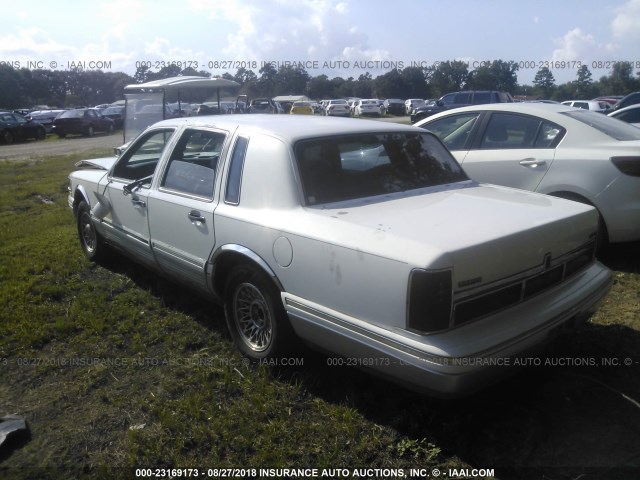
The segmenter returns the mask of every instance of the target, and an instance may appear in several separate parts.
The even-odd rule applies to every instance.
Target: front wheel
[[[266,274],[255,267],[247,265],[236,268],[230,275],[226,283],[224,295],[225,316],[228,328],[234,343],[241,353],[252,360],[257,361],[267,358],[272,358],[291,350],[292,340],[294,336],[280,298],[280,292]]]
[[[77,213],[77,227],[81,246],[84,254],[89,260],[96,261],[103,257],[105,247],[99,234],[96,230],[93,222],[91,218],[90,208],[86,202],[82,201],[78,206]]]
[[[14,139],[12,132],[8,130],[4,130],[6,131],[2,132],[2,137],[3,143],[7,144],[8,145],[13,143]]]

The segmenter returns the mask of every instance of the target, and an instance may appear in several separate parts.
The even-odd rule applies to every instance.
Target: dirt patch
[[[44,141],[30,141],[8,145],[0,145],[0,161],[7,160],[16,160],[21,161],[48,156],[72,154],[87,151],[101,149],[110,149],[122,145],[124,142],[122,132],[117,132],[112,135],[97,135],[90,137],[73,136],[62,139],[51,137]]]

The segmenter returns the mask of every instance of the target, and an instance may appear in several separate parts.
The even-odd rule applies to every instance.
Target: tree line
[[[538,70],[531,85],[519,85],[517,77],[519,67],[516,62],[497,60],[472,70],[465,61],[443,61],[435,67],[409,67],[391,70],[374,78],[368,71],[357,78],[329,77],[324,74],[312,76],[303,68],[287,65],[277,68],[268,62],[257,72],[241,68],[233,75],[225,72],[222,77],[239,82],[241,91],[225,92],[229,96],[245,94],[252,98],[302,94],[314,99],[358,97],[363,98],[438,98],[448,92],[471,89],[476,90],[497,90],[509,92],[513,95],[556,100],[585,99],[608,95],[623,95],[640,89],[640,72],[634,74],[634,65],[627,62],[614,63],[610,73],[596,81],[586,65],[581,65],[577,71],[575,80],[558,85],[551,70],[545,66]],[[17,69],[0,62],[0,108],[32,108],[39,105],[59,107],[90,106],[112,102],[124,98],[124,89],[126,85],[182,75],[211,76],[208,72],[171,65],[155,71],[146,66],[139,67],[133,76],[120,72],[89,71],[80,69],[66,71]],[[195,90],[188,99],[182,93],[182,101],[200,102],[210,99],[211,92]]]

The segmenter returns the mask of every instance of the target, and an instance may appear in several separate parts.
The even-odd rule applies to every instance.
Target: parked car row
[[[81,134],[90,136],[97,132],[112,133],[115,129],[122,128],[124,120],[124,106],[101,105],[93,108],[58,109],[29,110],[25,109],[19,111],[0,111],[0,143],[9,144],[19,140],[44,139],[47,134],[55,134],[62,138],[70,134]]]
[[[44,126],[36,121],[28,119],[17,113],[5,111],[0,111],[0,141],[5,144],[11,144],[17,140],[23,140],[32,139],[41,140],[46,137],[46,131]]]

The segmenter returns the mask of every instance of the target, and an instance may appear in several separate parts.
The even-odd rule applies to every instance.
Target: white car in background
[[[566,101],[562,102],[562,105],[570,106],[574,107],[602,113],[606,113],[611,110],[612,106],[608,102],[604,101],[588,100],[573,100],[571,101]]]
[[[376,99],[357,100],[354,105],[354,116],[381,116],[381,108],[378,103]]]
[[[310,116],[303,121],[294,115],[230,115],[163,120],[139,135],[119,157],[84,160],[70,176],[68,204],[74,213],[82,250],[92,260],[109,253],[108,244],[180,284],[224,304],[227,325],[238,350],[254,361],[287,355],[302,342],[347,358],[350,364],[368,369],[415,389],[446,397],[481,388],[515,371],[503,362],[545,344],[554,333],[588,319],[610,288],[611,272],[594,259],[597,214],[592,207],[534,193],[479,184],[471,181],[435,135],[412,126]]]
[[[608,116],[612,117],[630,124],[637,127],[640,127],[640,104],[635,104],[630,106],[617,110],[608,113]]]
[[[470,177],[477,181],[507,186],[561,197],[596,206],[601,218],[601,241],[624,242],[640,240],[640,129],[605,115],[562,105],[538,103],[511,103],[482,105],[460,108],[431,116],[415,124],[436,134],[447,146]]]
[[[405,112],[408,116],[412,114],[414,109],[418,107],[422,107],[425,106],[425,101],[426,100],[422,99],[412,98],[414,99],[409,99],[405,100]]]
[[[324,106],[324,116],[351,116],[351,109],[347,101],[343,99],[333,99],[331,100],[327,100]]]

